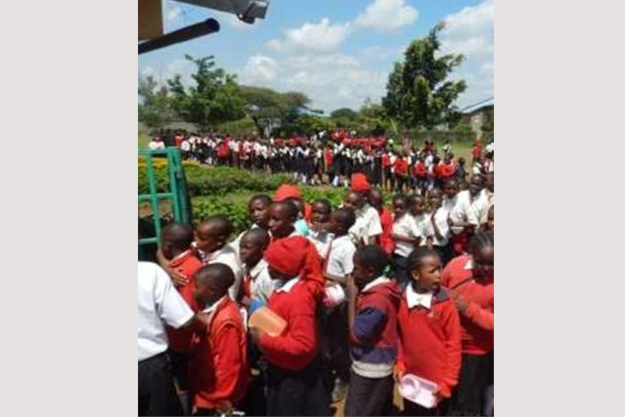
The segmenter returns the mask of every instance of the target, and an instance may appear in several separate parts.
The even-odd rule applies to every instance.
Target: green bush
[[[272,175],[261,172],[254,172],[227,167],[209,167],[194,165],[185,165],[189,195],[193,197],[200,196],[223,195],[235,192],[247,191],[252,192],[268,192],[277,189],[281,184],[294,182],[289,174],[278,174]],[[167,171],[165,167],[155,168],[155,173],[158,192],[166,192],[168,185]],[[149,193],[149,188],[145,168],[140,166],[138,172],[139,194]]]

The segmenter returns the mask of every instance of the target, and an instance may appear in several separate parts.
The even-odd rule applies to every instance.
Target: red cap
[[[279,202],[286,200],[288,198],[294,198],[302,200],[301,192],[298,187],[290,184],[283,184],[277,189],[274,197],[274,201]]]
[[[351,190],[355,192],[361,192],[370,191],[371,187],[365,175],[361,173],[357,173],[352,175],[352,181]]]
[[[291,277],[298,276],[304,267],[309,250],[310,243],[304,236],[295,236],[277,240],[270,244],[264,255],[265,259],[272,268],[281,273]]]

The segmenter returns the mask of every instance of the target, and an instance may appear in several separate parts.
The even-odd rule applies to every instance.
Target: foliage
[[[187,180],[188,191],[190,196],[224,195],[229,193],[245,191],[254,192],[268,192],[277,189],[281,184],[294,182],[289,174],[281,174],[271,175],[267,173],[253,172],[227,167],[207,167],[192,163],[185,162],[184,164]],[[168,185],[166,163],[154,162],[157,192],[166,192]],[[149,190],[146,171],[144,163],[140,162],[138,173],[138,194],[146,194]]]
[[[397,120],[406,126],[431,129],[438,125],[445,124],[453,125],[459,121],[460,115],[454,103],[458,96],[467,89],[464,80],[456,81],[445,81],[451,72],[463,62],[464,56],[451,54],[441,56],[437,55],[440,48],[439,32],[444,29],[444,24],[439,24],[432,29],[427,37],[413,41],[406,50],[404,62],[395,63],[394,69],[390,75],[387,84],[387,93],[383,100],[383,105],[389,117]]]
[[[139,78],[138,94],[141,99],[138,108],[138,120],[143,123],[148,127],[152,129],[162,128],[174,119],[174,113],[168,95],[168,90],[166,86],[159,86],[152,76],[148,76]]]
[[[462,123],[457,125],[451,130],[454,132],[472,132],[472,128],[470,124],[468,123]]]
[[[281,127],[297,124],[300,115],[300,111],[308,108],[310,100],[305,94],[297,92],[280,93],[267,88],[248,86],[241,86],[240,91],[247,104],[246,109],[246,113],[253,121],[259,133],[263,135],[271,133],[272,127],[270,121],[278,120]]]
[[[368,99],[360,110],[359,125],[359,132],[365,134],[369,134],[377,136],[379,135],[383,135],[390,126],[385,110],[381,105],[373,104]]]
[[[185,58],[195,64],[197,70],[192,76],[196,86],[190,87],[185,87],[179,74],[168,81],[171,97],[172,107],[184,121],[195,124],[205,131],[213,127],[218,123],[236,120],[244,118],[245,101],[236,82],[236,76],[227,73],[221,68],[215,69],[214,56],[205,57],[197,59],[185,54]]]
[[[193,219],[196,224],[200,222],[204,219],[212,215],[225,215],[233,224],[235,231],[231,237],[232,238],[250,226],[251,222],[248,215],[248,206],[247,202],[241,202],[233,204],[229,199],[216,197],[217,198],[209,198],[195,199],[192,201]]]
[[[342,109],[338,109],[331,112],[330,117],[334,119],[343,119],[351,121],[356,121],[359,117],[359,113],[349,108],[340,108]]]

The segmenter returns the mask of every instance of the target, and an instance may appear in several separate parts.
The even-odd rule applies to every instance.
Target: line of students
[[[483,409],[483,395],[492,378],[494,315],[494,205],[494,187],[459,193],[454,179],[445,184],[444,192],[434,188],[426,197],[397,195],[393,199],[393,217],[383,205],[381,192],[372,190],[365,178],[356,176],[341,208],[335,210],[323,199],[309,206],[293,186],[282,186],[274,200],[263,194],[252,198],[249,205],[253,226],[228,244],[233,225],[224,216],[210,216],[193,229],[175,222],[164,227],[158,260],[191,310],[210,317],[207,327],[199,329],[168,329],[169,354],[178,392],[185,414],[216,415],[242,410],[251,415],[331,415],[330,405],[346,395],[345,415],[392,415],[393,386],[407,372],[437,383],[438,406],[430,410],[404,400],[406,415],[479,415]],[[275,337],[247,325],[247,318],[264,305],[287,321],[283,333]],[[484,184],[484,178],[474,177],[475,189]],[[488,200],[485,216],[482,199]]]

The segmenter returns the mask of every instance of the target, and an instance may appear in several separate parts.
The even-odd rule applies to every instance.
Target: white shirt
[[[438,239],[431,221],[432,213],[427,216],[428,219],[426,233],[427,236],[432,238],[432,245],[440,247],[446,246],[449,241],[450,231],[449,225],[447,221],[449,213],[449,210],[444,206],[443,206],[437,210],[434,220],[439,231],[442,237],[442,241]]]
[[[376,286],[379,285],[387,283],[391,281],[390,279],[384,276],[381,276],[366,284],[362,290],[362,292],[367,291]]]
[[[152,150],[154,150],[165,149],[165,145],[163,141],[151,141],[149,144],[149,148]]]
[[[328,232],[317,232],[310,229],[307,237],[310,242],[315,246],[320,257],[323,259],[326,257],[330,243],[333,238],[332,234]]]
[[[424,213],[417,216],[414,216],[417,227],[422,237],[421,242],[420,240],[419,246],[427,246],[428,229],[430,225],[430,216]]]
[[[375,208],[366,203],[361,209],[356,210],[356,222],[349,230],[349,234],[352,238],[353,242],[357,243],[362,240],[366,244],[373,243],[373,237],[382,234],[382,229],[379,214]]]
[[[276,287],[276,281],[271,278],[268,269],[268,264],[265,259],[261,259],[249,272],[251,278],[250,289],[251,297],[260,301],[265,305]]]
[[[429,292],[421,294],[416,292],[410,284],[406,287],[405,295],[406,294],[407,307],[410,309],[420,305],[427,308],[427,309],[431,309],[432,302],[433,296],[433,292]]]
[[[393,234],[396,234],[401,236],[415,239],[419,237],[425,238],[418,226],[414,216],[407,212],[399,218],[394,221],[392,229]],[[394,252],[396,254],[403,257],[408,257],[415,247],[415,246],[407,242],[397,241]]]
[[[230,245],[226,244],[224,247],[211,253],[205,253],[199,250],[202,263],[205,265],[215,263],[221,263],[230,267],[233,272],[235,279],[234,284],[229,288],[228,293],[233,300],[236,300],[239,292],[243,275],[242,267],[241,266],[238,255]]]
[[[174,328],[178,328],[189,321],[195,315],[173,285],[171,279],[161,267],[153,263],[145,262],[138,262],[138,361],[144,360],[166,351],[168,347],[168,341],[165,331],[165,323]]]
[[[475,217],[473,218],[477,219],[477,226],[487,222],[488,214],[491,204],[491,198],[490,193],[488,189],[484,188],[480,192],[476,198],[471,201],[471,209],[473,212]],[[494,197],[493,195],[492,201],[494,201]]]
[[[191,146],[189,142],[190,141],[184,140],[181,144],[181,150],[185,151],[189,151],[191,150]]]
[[[450,212],[451,219],[454,224],[467,223],[478,226],[479,224],[479,219],[476,214],[472,205],[470,194],[470,190],[465,190],[458,193],[454,199],[456,200],[454,205]]]
[[[351,274],[353,270],[353,258],[356,251],[356,247],[352,241],[349,235],[344,235],[332,240],[329,253],[325,272],[338,277],[345,277],[344,284],[347,280],[347,275]]]

